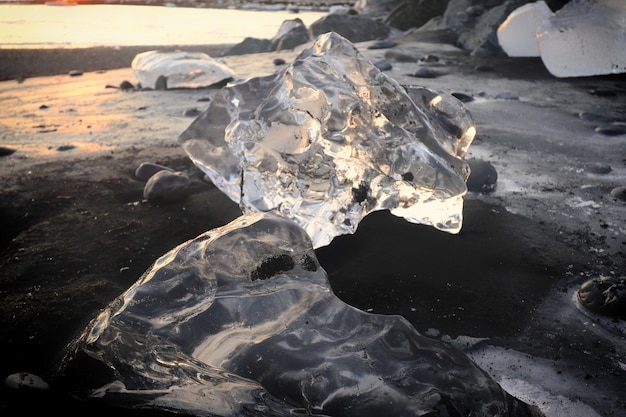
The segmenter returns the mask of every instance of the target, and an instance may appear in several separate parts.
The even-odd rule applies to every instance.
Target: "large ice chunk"
[[[211,57],[207,54],[181,51],[171,52],[163,52],[154,50],[141,53],[136,55],[131,64],[135,76],[142,87],[162,89],[169,88],[196,88],[207,87],[237,78],[235,72],[224,63]]]
[[[217,416],[254,416],[323,415],[340,417],[455,415],[496,416],[540,416],[539,412],[512,397],[460,351],[445,343],[422,336],[402,317],[368,314],[345,304],[333,294],[306,232],[289,219],[270,213],[249,213],[222,227],[205,233],[165,254],[129,289],[92,321],[74,344],[63,372],[77,396],[118,406],[166,411],[188,415]]]
[[[333,32],[318,37],[313,46],[300,54],[290,66],[275,74],[227,86],[218,92],[207,109],[179,136],[183,147],[190,157],[225,194],[241,205],[243,211],[277,211],[293,219],[310,234],[315,247],[325,246],[337,235],[353,233],[361,219],[372,211],[385,209],[412,222],[428,224],[449,232],[458,232],[462,224],[462,211],[468,168],[463,158],[475,134],[474,122],[461,102],[452,96],[418,87],[404,88],[365,59],[349,41]]]
[[[547,69],[554,75],[558,77],[574,77],[621,73],[626,72],[626,0],[572,0],[552,16],[546,19],[540,27],[539,34],[541,57]]]
[[[511,57],[538,57],[541,55],[539,46],[538,35],[538,29],[545,19],[553,14],[544,1],[536,1],[538,2],[529,3],[522,6],[513,11],[499,27],[497,31],[497,37],[500,45],[507,55]]]

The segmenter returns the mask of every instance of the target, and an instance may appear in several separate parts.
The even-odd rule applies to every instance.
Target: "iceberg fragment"
[[[541,55],[539,47],[538,34],[538,29],[545,19],[553,14],[544,1],[537,1],[532,3],[528,3],[514,10],[498,28],[497,33],[498,42],[506,54],[511,57],[538,57]]]
[[[552,16],[544,20],[539,29],[539,38],[542,60],[547,69],[554,75],[558,77],[572,77],[622,73],[626,71],[626,3],[622,0],[572,0]]]
[[[61,373],[76,396],[120,407],[203,416],[254,416],[323,415],[340,417],[454,415],[474,415],[541,416],[539,410],[513,398],[462,352],[443,342],[421,336],[403,317],[368,314],[346,304],[334,295],[306,232],[290,220],[272,213],[249,213],[220,228],[206,232],[166,253],[130,288],[96,317],[73,345]]]
[[[235,72],[224,63],[211,57],[206,54],[180,51],[174,52],[146,51],[135,56],[131,64],[134,75],[143,88],[154,88],[158,89],[175,88],[199,88],[212,86],[237,78]]]
[[[202,169],[218,188],[241,206],[243,212],[277,211],[292,219],[308,232],[316,248],[326,245],[336,236],[353,233],[361,219],[372,211],[385,209],[412,222],[427,224],[452,233],[458,232],[462,224],[462,208],[469,171],[463,158],[475,135],[474,121],[461,102],[450,95],[418,87],[403,87],[378,69],[360,54],[354,45],[336,33],[330,32],[317,38],[313,46],[303,51],[292,64],[275,74],[228,85],[219,91],[209,106],[179,137],[183,148],[198,167]]]

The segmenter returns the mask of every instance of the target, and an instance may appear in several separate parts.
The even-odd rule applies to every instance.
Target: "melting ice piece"
[[[403,317],[365,313],[346,304],[334,295],[306,232],[292,221],[273,213],[247,213],[225,226],[205,233],[165,254],[128,290],[91,322],[74,346],[64,373],[87,398],[126,407],[166,410],[187,415],[246,416],[326,415],[339,417],[452,415],[505,416],[541,416],[539,412],[509,395],[463,353],[444,342],[421,336]]]
[[[154,88],[158,89],[173,88],[196,88],[207,87],[237,78],[234,71],[225,64],[203,53],[181,52],[183,51],[173,52],[147,51],[135,56],[131,64],[135,76],[144,88]],[[157,85],[157,80],[163,80],[164,85]]]
[[[545,19],[553,14],[544,1],[537,1],[535,2],[526,4],[514,10],[500,26],[497,31],[497,37],[500,45],[509,57],[538,57],[541,55],[539,47],[538,36],[538,29]]]
[[[539,29],[541,57],[547,69],[554,75],[558,77],[571,77],[621,73],[626,72],[626,2],[622,0],[596,0],[592,1],[572,0],[552,16],[545,20]]]
[[[455,233],[461,229],[463,196],[466,192],[467,166],[463,158],[476,133],[473,121],[461,102],[452,96],[417,87],[404,88],[365,59],[348,40],[332,32],[319,36],[313,46],[300,54],[291,65],[276,74],[228,86],[219,91],[209,107],[179,136],[183,147],[190,157],[224,193],[241,206],[243,211],[278,211],[293,219],[310,234],[315,247],[325,246],[337,235],[353,233],[361,219],[371,211],[385,209],[412,222],[429,224],[439,229]]]

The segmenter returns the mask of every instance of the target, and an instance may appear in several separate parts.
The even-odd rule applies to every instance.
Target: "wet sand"
[[[626,135],[608,136],[594,132],[598,124],[578,117],[582,111],[626,121],[626,82],[623,76],[554,79],[537,59],[511,59],[503,56],[481,61],[452,46],[407,36],[395,47],[415,56],[436,55],[439,61],[427,65],[440,75],[431,79],[411,77],[419,64],[394,62],[390,75],[401,82],[474,97],[467,105],[476,122],[478,134],[466,158],[490,162],[498,171],[497,189],[487,193],[470,192],[466,198],[463,230],[453,236],[379,212],[366,217],[355,235],[340,237],[317,252],[337,295],[350,304],[375,313],[403,315],[422,333],[456,343],[510,392],[538,405],[549,416],[620,416],[626,411],[625,327],[623,321],[594,315],[578,308],[573,300],[576,289],[590,277],[625,274],[626,203],[611,197],[610,190],[626,184]],[[214,90],[138,91],[126,92],[111,87],[134,79],[129,67],[134,51],[91,50],[66,52],[75,58],[60,59],[48,51],[11,52],[13,61],[26,63],[0,72],[7,81],[0,82],[0,97],[6,109],[0,119],[1,145],[18,151],[0,158],[0,228],[3,232],[0,250],[0,340],[7,359],[0,366],[0,377],[26,370],[50,380],[65,346],[96,312],[131,285],[157,257],[186,240],[239,216],[238,207],[205,180],[177,144],[177,137],[194,119],[183,115],[190,108],[202,109]],[[188,198],[178,203],[155,205],[142,200],[143,183],[132,176],[135,168],[143,161],[157,162],[188,173],[193,181]],[[274,57],[291,61],[297,52],[286,52],[224,58],[243,78],[275,72]],[[21,395],[3,388],[0,411],[26,413],[40,406],[32,392]],[[54,389],[38,395],[54,410],[107,413],[73,402]],[[370,50],[366,42],[358,47],[373,61],[384,58],[386,50]],[[38,67],[40,78],[26,72],[34,59],[50,66]],[[610,166],[608,174],[590,167]],[[68,76],[70,70],[84,71],[81,76]]]

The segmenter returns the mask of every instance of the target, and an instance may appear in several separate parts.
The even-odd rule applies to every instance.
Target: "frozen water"
[[[72,391],[80,397],[113,405],[207,416],[254,416],[325,415],[338,417],[456,415],[495,416],[541,416],[539,412],[509,395],[461,351],[444,342],[421,336],[403,317],[368,314],[346,304],[334,295],[306,232],[292,221],[274,213],[247,213],[225,226],[207,232],[175,248],[160,258],[138,281],[92,321],[73,346],[63,371]]]
[[[143,88],[157,88],[161,89],[168,88],[196,88],[207,87],[236,78],[235,73],[225,64],[203,53],[179,52],[146,51],[135,56],[131,64],[135,76]],[[164,80],[166,85],[159,88],[157,84],[158,79]]]
[[[545,19],[553,14],[544,1],[536,1],[538,2],[529,3],[522,6],[513,11],[499,27],[497,31],[497,37],[500,45],[509,57],[540,57],[540,52],[538,38],[538,29]]]
[[[372,211],[387,209],[411,222],[428,224],[454,234],[460,230],[468,167],[463,158],[475,135],[475,127],[470,115],[461,102],[449,95],[418,87],[404,88],[365,59],[349,41],[333,32],[319,36],[313,46],[303,51],[292,64],[276,74],[229,85],[218,92],[207,109],[179,136],[183,147],[195,164],[202,169],[218,188],[241,206],[243,211],[277,211],[294,220],[309,233],[315,247],[325,246],[337,235],[353,233],[361,219]]]
[[[626,71],[626,2],[622,0],[598,0],[590,1],[572,0],[552,16],[546,19],[540,27],[539,31],[541,56],[546,68],[554,75],[558,77],[572,77],[622,73]]]

